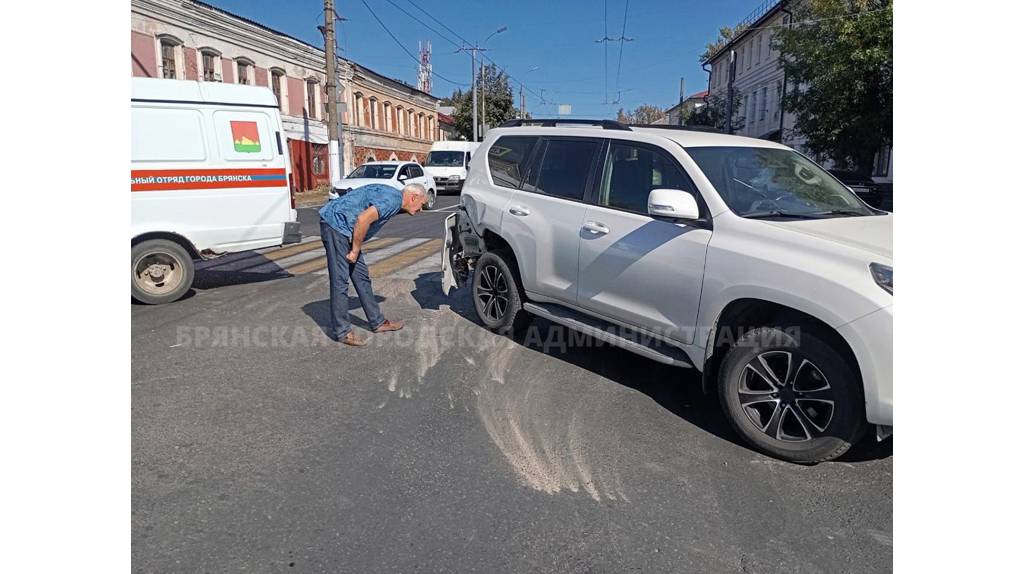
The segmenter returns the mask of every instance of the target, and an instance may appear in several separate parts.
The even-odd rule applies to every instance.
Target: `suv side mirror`
[[[397,178],[398,181],[403,182],[408,179],[408,176],[405,174],[400,174]]]
[[[654,189],[649,193],[648,202],[648,212],[650,216],[690,220],[699,219],[699,208],[695,196],[685,191],[674,189]]]

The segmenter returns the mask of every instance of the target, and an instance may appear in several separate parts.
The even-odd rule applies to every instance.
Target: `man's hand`
[[[346,260],[353,264],[355,264],[359,256],[359,252],[353,249],[348,252],[345,257]]]

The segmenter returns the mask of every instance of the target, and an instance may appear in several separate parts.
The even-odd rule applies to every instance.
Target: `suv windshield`
[[[462,167],[464,158],[465,152],[461,151],[430,151],[427,156],[425,166],[428,167]]]
[[[350,179],[365,178],[370,179],[391,179],[397,169],[397,165],[372,164],[368,164],[357,168],[346,177]]]
[[[826,217],[876,215],[876,211],[867,206],[851,191],[820,167],[796,152],[785,149],[742,147],[688,147],[687,151],[733,212],[743,217]]]

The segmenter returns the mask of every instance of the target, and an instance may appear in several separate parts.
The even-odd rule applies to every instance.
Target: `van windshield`
[[[743,147],[689,147],[685,150],[697,164],[732,211],[741,216],[750,218],[771,217],[800,217],[805,218],[867,216],[881,213],[869,207],[834,177],[811,161],[792,150],[769,148]]]
[[[461,151],[432,151],[428,153],[425,165],[427,167],[463,167],[463,163],[465,152]]]
[[[359,178],[372,179],[391,179],[397,169],[397,165],[369,164],[357,168],[346,177],[349,179],[355,179]]]

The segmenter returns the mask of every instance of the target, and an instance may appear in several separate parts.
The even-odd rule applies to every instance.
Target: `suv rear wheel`
[[[517,335],[523,332],[532,320],[530,314],[522,309],[523,296],[517,281],[517,277],[509,263],[512,259],[509,253],[502,251],[489,251],[480,256],[475,265],[472,286],[474,306],[481,321],[488,329],[503,334]]]
[[[802,328],[796,338],[778,327],[762,327],[749,332],[738,340],[725,356],[719,374],[719,394],[723,409],[734,429],[750,444],[767,454],[798,463],[815,463],[833,459],[843,454],[862,436],[865,427],[863,411],[864,400],[858,377],[846,360],[810,328]]]

